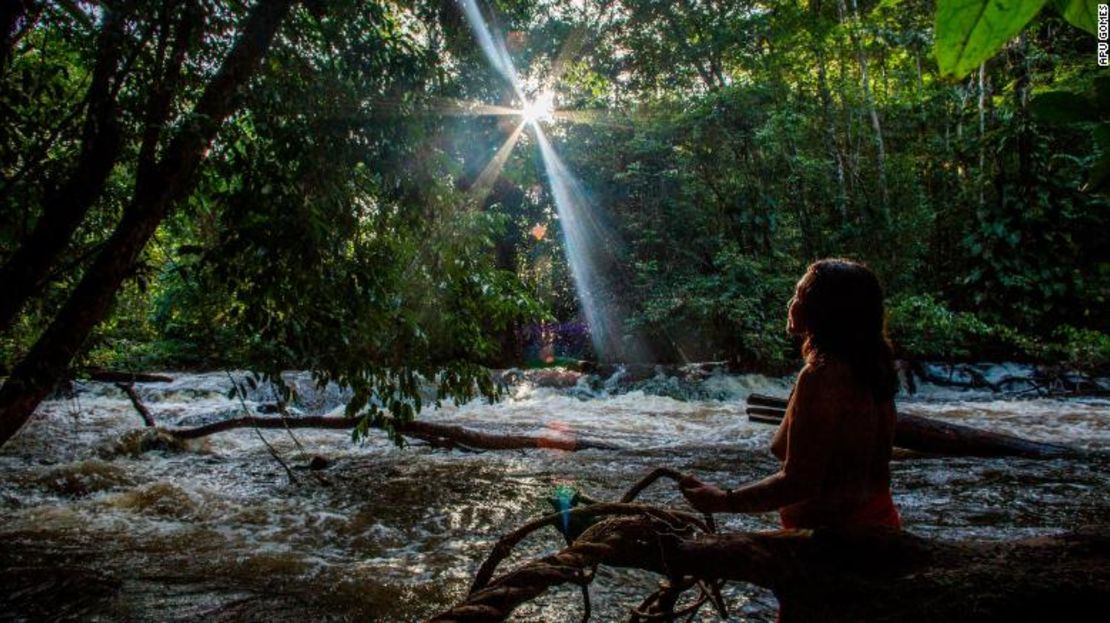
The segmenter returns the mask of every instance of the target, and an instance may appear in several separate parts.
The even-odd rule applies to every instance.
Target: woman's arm
[[[690,477],[680,483],[684,494],[696,508],[705,512],[761,512],[770,511],[802,501],[815,495],[819,490],[829,458],[834,450],[832,433],[837,425],[837,403],[841,392],[821,367],[807,365],[799,375],[787,416],[785,461],[781,470],[771,476],[728,492]]]

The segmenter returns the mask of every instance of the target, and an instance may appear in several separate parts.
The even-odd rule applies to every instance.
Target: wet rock
[[[574,387],[584,375],[580,372],[559,368],[550,368],[546,369],[530,370],[525,373],[525,378],[536,387],[556,388],[558,389]]]
[[[314,455],[309,461],[307,465],[308,469],[316,471],[326,469],[331,466],[331,461],[319,455]]]

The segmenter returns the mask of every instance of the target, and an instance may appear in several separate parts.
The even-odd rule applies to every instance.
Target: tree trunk
[[[116,292],[133,267],[144,246],[173,205],[191,190],[195,173],[207,149],[224,120],[237,108],[237,92],[253,74],[267,51],[277,30],[292,6],[292,0],[269,0],[256,3],[245,20],[242,32],[217,73],[205,89],[191,116],[166,148],[164,156],[150,175],[137,180],[133,198],[112,236],[50,325],[0,389],[0,446],[17,432],[57,381],[63,377],[66,369],[93,328],[107,315]]]
[[[125,36],[125,18],[119,11],[105,8],[98,43],[97,59],[85,101],[87,110],[80,157],[76,168],[62,187],[46,193],[43,211],[30,234],[0,270],[0,283],[5,284],[5,294],[0,299],[0,335],[8,330],[26,301],[39,291],[58,257],[67,245],[89,209],[102,193],[109,175],[119,155],[120,140],[115,97],[112,79],[123,80],[122,76],[116,76]]]
[[[12,52],[15,40],[17,22],[26,15],[27,3],[23,0],[4,0],[0,5],[0,37],[4,38],[0,44],[0,72],[5,71]]]
[[[978,199],[978,206],[980,210],[984,210],[986,201],[985,190],[987,179],[985,168],[986,164],[985,111],[986,92],[985,88],[986,76],[986,63],[982,62],[979,67],[978,74],[978,111],[979,133],[979,173],[977,183],[979,192]]]
[[[881,205],[879,209],[885,220],[889,220],[888,192],[885,172],[886,154],[882,128],[870,81],[867,57],[857,30],[860,22],[859,12],[856,0],[852,0],[852,24],[849,31],[855,49],[861,76],[861,83],[873,131],[877,152],[877,169]]]
[[[835,115],[832,110],[832,99],[828,85],[826,65],[826,51],[822,34],[818,34],[815,30],[819,19],[819,3],[815,0],[810,0],[810,7],[812,14],[812,22],[811,33],[817,65],[817,85],[822,107],[822,112],[825,119],[824,128],[824,137],[826,150],[834,163],[834,171],[837,182],[837,204],[842,226],[847,224],[847,193],[845,181],[845,169],[843,156],[837,143]]]

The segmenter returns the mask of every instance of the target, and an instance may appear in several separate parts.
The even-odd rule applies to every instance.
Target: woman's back
[[[890,504],[890,462],[896,416],[892,399],[877,401],[871,388],[861,382],[846,363],[825,357],[811,360],[799,376],[798,384],[788,406],[786,416],[772,444],[772,451],[785,463],[784,470],[796,470],[800,477],[812,481],[811,496],[780,510],[785,526],[810,528],[824,526],[895,525]]]
[[[694,507],[705,512],[760,512],[779,509],[785,528],[881,526],[900,527],[900,519],[891,499],[889,470],[895,421],[893,398],[898,386],[891,347],[886,337],[882,290],[876,275],[862,264],[842,259],[827,259],[812,263],[798,283],[788,310],[787,332],[802,338],[802,352],[807,364],[800,373],[783,422],[773,441],[772,450],[784,462],[778,473],[727,492],[687,475],[680,483],[684,494]]]

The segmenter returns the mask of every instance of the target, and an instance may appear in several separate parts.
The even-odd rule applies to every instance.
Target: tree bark
[[[173,205],[191,190],[197,168],[221,124],[238,106],[238,90],[249,80],[264,57],[280,25],[291,9],[293,0],[257,1],[246,18],[241,34],[216,74],[205,89],[192,114],[168,145],[162,158],[151,174],[137,179],[133,197],[114,233],[50,325],[0,389],[0,446],[17,432],[57,381],[63,377],[66,369],[93,328],[107,315],[117,290],[132,270],[135,262],[147,242]]]

